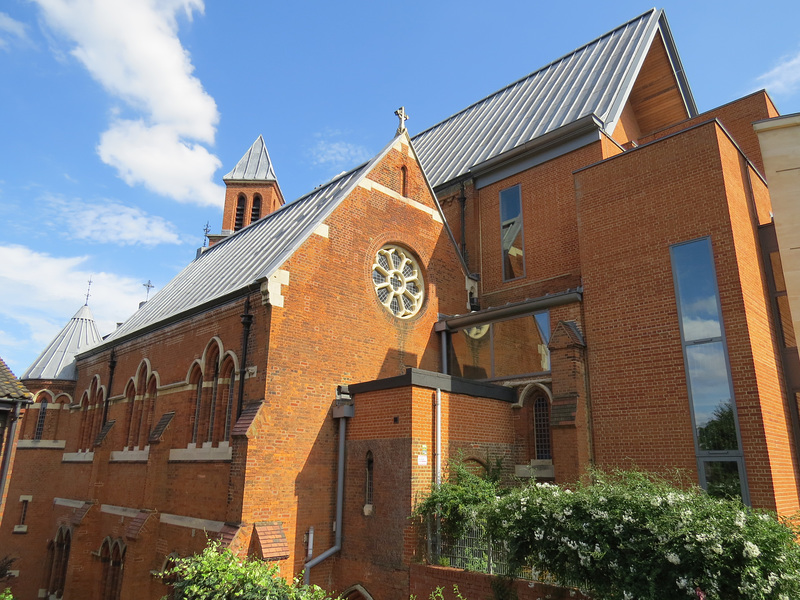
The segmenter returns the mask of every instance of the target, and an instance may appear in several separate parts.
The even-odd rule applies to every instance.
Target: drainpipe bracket
[[[342,404],[340,405],[335,405],[333,408],[333,418],[350,418],[354,417],[354,405],[350,404]]]

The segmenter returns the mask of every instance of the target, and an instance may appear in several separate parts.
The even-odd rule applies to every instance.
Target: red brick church
[[[410,138],[401,109],[397,134],[374,159],[285,204],[265,142],[260,136],[224,180],[227,188],[221,233],[189,265],[114,332],[102,339],[85,305],[20,379],[35,396],[21,421],[0,529],[0,555],[15,555],[14,598],[157,599],[169,591],[157,575],[177,557],[196,553],[214,536],[239,552],[278,562],[285,576],[305,570],[311,581],[350,598],[407,599],[427,554],[422,534],[408,518],[416,498],[444,475],[449,457],[459,455],[479,468],[500,460],[506,473],[564,483],[577,480],[589,465],[683,472],[712,494],[741,497],[748,504],[787,513],[800,509],[798,459],[800,368],[761,149],[752,123],[779,116],[764,90],[698,115],[664,12],[653,9]]]

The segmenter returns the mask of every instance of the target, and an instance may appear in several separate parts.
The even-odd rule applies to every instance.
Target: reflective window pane
[[[710,242],[706,239],[672,247],[673,270],[676,277],[682,329],[685,342],[720,337],[721,329],[717,295],[717,287],[714,273]]]
[[[524,275],[523,220],[521,210],[521,195],[520,186],[515,186],[500,192],[501,233],[503,257],[503,280],[513,279]]]
[[[450,374],[471,379],[487,379],[491,377],[491,345],[490,324],[485,324],[455,332],[450,336],[451,346],[449,370]]]
[[[703,461],[706,483],[706,491],[711,496],[724,499],[741,499],[742,495],[741,481],[738,462],[734,461]]]
[[[505,377],[517,375],[550,371],[550,357],[547,345],[549,340],[545,338],[538,324],[537,319],[531,316],[528,316],[493,324],[494,363],[495,377]]]
[[[714,342],[685,347],[689,373],[690,387],[697,433],[699,450],[737,450],[738,446],[730,387],[722,342]]]

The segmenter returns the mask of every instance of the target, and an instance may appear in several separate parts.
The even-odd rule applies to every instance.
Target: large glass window
[[[672,264],[687,378],[700,480],[701,485],[712,495],[723,497],[740,496],[744,501],[748,500],[745,480],[744,465],[730,371],[710,239],[702,239],[673,246],[671,250]]]
[[[550,320],[548,311],[542,311],[534,314],[503,321],[483,324],[453,332],[450,337],[450,374],[471,379],[500,379],[550,372],[550,354],[548,346],[550,337]]]
[[[500,192],[500,208],[503,263],[503,280],[509,280],[524,276],[524,253],[523,230],[523,220],[521,208],[521,187],[517,185]]]

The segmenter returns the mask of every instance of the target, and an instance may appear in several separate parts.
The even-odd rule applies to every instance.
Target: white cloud
[[[28,41],[26,25],[13,19],[6,13],[0,12],[0,49],[7,49],[10,43],[8,38],[12,38],[18,41]]]
[[[173,224],[160,217],[149,215],[138,208],[126,206],[117,202],[109,201],[101,204],[55,198],[51,198],[50,203],[58,215],[59,223],[67,225],[66,234],[73,239],[84,240],[121,245],[142,245],[151,247],[160,244],[178,244],[183,243]]]
[[[87,265],[89,256],[56,257],[19,245],[0,244],[0,288],[5,292],[0,307],[0,319],[3,323],[4,336],[0,336],[0,354],[19,375],[83,304],[89,278],[93,280],[89,303],[102,336],[109,333],[115,328],[116,322],[126,320],[138,307],[138,302],[144,299],[145,291],[140,281],[114,273],[92,271]]]
[[[98,152],[104,162],[116,168],[121,178],[129,185],[142,184],[152,191],[179,201],[207,206],[223,206],[225,189],[212,181],[213,174],[221,166],[221,161],[200,144],[188,144],[182,141],[173,128],[161,125],[148,127],[141,121],[120,120],[114,123],[109,130],[102,134]]]
[[[319,165],[328,165],[339,169],[344,168],[348,169],[353,168],[370,159],[372,155],[365,147],[352,143],[341,141],[336,141],[330,138],[340,135],[340,131],[330,131],[323,134],[318,134],[317,137],[321,137],[311,149],[311,154],[314,164]]]
[[[792,56],[784,57],[778,65],[769,71],[756,78],[760,84],[772,94],[777,95],[792,94],[800,89],[800,51]]]
[[[119,109],[112,109],[114,121],[101,137],[98,152],[102,160],[114,168],[129,185],[142,184],[154,191],[177,200],[206,205],[222,205],[222,188],[213,183],[213,176],[220,163],[219,159],[199,144],[213,144],[219,115],[214,99],[204,90],[202,84],[193,74],[194,68],[177,35],[177,15],[182,11],[190,20],[194,12],[202,13],[205,8],[201,0],[35,0],[42,9],[45,23],[74,43],[71,53],[110,94],[141,115],[141,120],[119,120]]]

